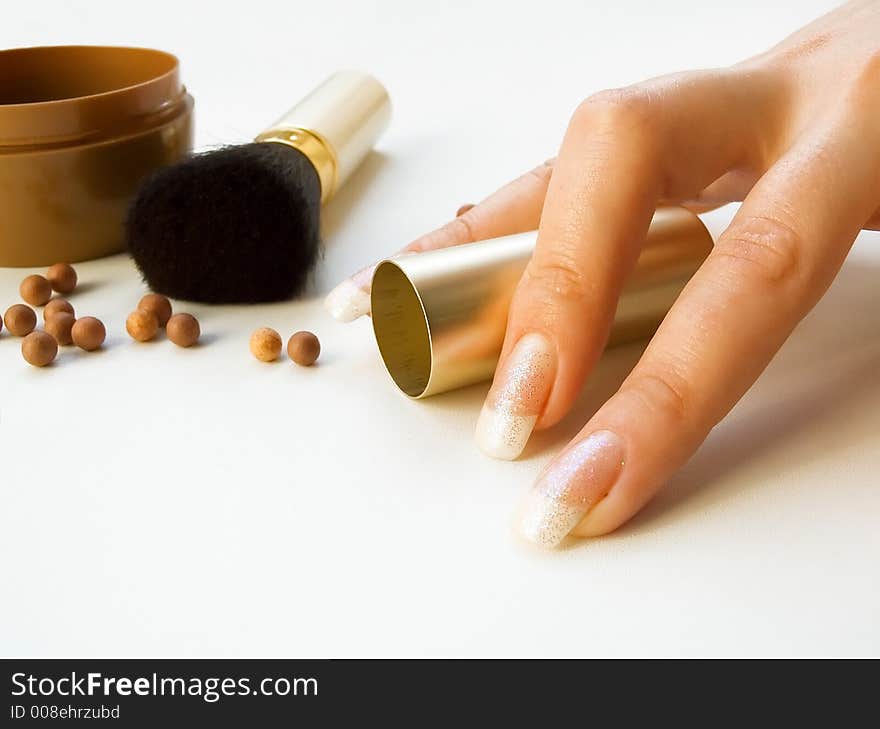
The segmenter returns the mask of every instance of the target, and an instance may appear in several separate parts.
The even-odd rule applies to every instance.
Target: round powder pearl
[[[159,327],[165,327],[172,315],[172,306],[168,298],[159,294],[152,293],[144,296],[140,301],[137,308],[140,310],[151,312],[156,318]]]
[[[278,332],[270,328],[264,327],[254,331],[251,336],[249,345],[251,353],[259,360],[265,362],[270,362],[276,360],[280,354],[282,347],[282,340]]]
[[[39,331],[34,331],[29,334],[23,339],[21,347],[22,354],[25,360],[30,364],[37,367],[43,367],[51,363],[57,355],[58,349],[58,345],[54,337],[45,332]]]
[[[101,347],[105,340],[106,335],[106,331],[102,322],[94,317],[83,317],[74,322],[71,332],[72,340],[75,345],[86,351],[93,351]]]
[[[200,334],[200,327],[199,323],[195,317],[187,313],[180,313],[172,316],[168,321],[166,327],[166,333],[169,340],[181,347],[190,347],[198,341]]]
[[[132,338],[140,342],[145,342],[154,338],[158,331],[158,321],[155,315],[151,312],[139,309],[130,314],[126,322],[126,330]]]
[[[311,366],[317,359],[321,351],[320,343],[316,335],[307,331],[301,331],[292,335],[288,342],[287,348],[288,354],[292,361],[301,366]]]
[[[72,314],[65,312],[59,312],[47,320],[44,326],[44,330],[52,336],[59,345],[66,346],[72,344],[72,329],[75,322],[75,318]]]
[[[36,326],[37,320],[36,313],[29,307],[23,304],[17,304],[10,307],[6,312],[4,316],[4,321],[7,328],[10,333],[16,336],[25,336],[32,332]]]
[[[49,268],[46,277],[54,290],[59,293],[66,294],[72,293],[76,287],[78,279],[75,269],[69,263],[57,263]]]
[[[28,276],[21,282],[20,289],[20,295],[27,303],[33,306],[43,306],[50,300],[52,293],[52,287],[48,280],[42,276],[36,274]]]
[[[59,313],[67,313],[75,317],[75,312],[73,306],[66,300],[62,298],[56,298],[49,301],[45,306],[43,313],[44,321],[48,321],[50,318]]]

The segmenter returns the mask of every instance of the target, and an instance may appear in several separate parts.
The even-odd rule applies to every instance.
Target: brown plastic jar
[[[0,50],[0,266],[40,266],[62,261],[74,262],[115,253],[123,248],[123,223],[127,205],[142,179],[156,168],[176,161],[192,149],[193,100],[180,81],[178,58],[163,51],[137,48],[81,46],[60,46]]]

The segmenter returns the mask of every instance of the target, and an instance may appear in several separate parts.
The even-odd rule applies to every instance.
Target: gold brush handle
[[[355,71],[340,71],[331,76],[259,136],[254,141],[279,143],[294,147],[306,155],[315,167],[321,183],[321,202],[326,202],[345,183],[371,150],[390,122],[391,112],[390,98],[382,84],[370,75]]]

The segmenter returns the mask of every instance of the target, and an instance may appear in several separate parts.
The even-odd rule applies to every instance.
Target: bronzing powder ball
[[[71,334],[73,343],[80,348],[86,351],[94,351],[101,347],[105,340],[106,335],[106,331],[102,322],[94,317],[84,317],[77,320],[72,327]]]
[[[10,307],[6,312],[4,316],[4,322],[8,331],[15,336],[23,337],[33,331],[36,326],[37,320],[36,313],[29,307],[23,304],[17,304]]]
[[[169,340],[178,346],[186,348],[192,346],[198,341],[200,334],[200,325],[196,318],[187,313],[180,313],[172,316],[168,321],[166,327],[166,334]]]
[[[44,277],[39,275],[29,275],[21,282],[20,289],[20,294],[22,299],[33,306],[43,306],[50,300],[52,293],[52,287],[48,280]]]
[[[34,331],[29,334],[23,339],[21,347],[22,354],[25,360],[30,364],[37,367],[43,367],[51,363],[57,355],[58,349],[58,345],[56,341],[50,334],[40,331]]]
[[[282,340],[278,332],[273,329],[267,327],[263,327],[253,332],[249,341],[250,350],[254,357],[263,362],[271,362],[277,359],[280,354],[282,347]]]
[[[172,306],[168,298],[160,294],[151,293],[144,296],[140,301],[137,308],[151,313],[156,317],[159,327],[165,327],[172,315]]]
[[[75,270],[69,263],[57,263],[50,267],[46,277],[54,290],[59,293],[66,294],[72,293],[76,287],[78,278]]]
[[[59,312],[47,320],[44,325],[44,330],[52,336],[56,340],[59,345],[66,346],[72,344],[72,329],[75,322],[74,316],[66,312]]]
[[[311,332],[305,331],[301,331],[292,335],[288,342],[287,348],[288,354],[292,361],[301,366],[311,366],[317,360],[321,350],[319,341],[316,335]]]
[[[159,326],[156,316],[151,312],[139,309],[131,313],[128,317],[126,323],[126,329],[130,336],[137,341],[142,342],[146,342],[151,340],[156,336]]]
[[[56,298],[49,301],[44,307],[43,314],[44,321],[48,321],[53,316],[58,313],[67,313],[75,317],[75,312],[73,306],[66,300],[62,298]]]

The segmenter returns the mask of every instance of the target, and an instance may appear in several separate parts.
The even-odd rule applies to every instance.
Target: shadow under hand
[[[675,520],[698,503],[708,507],[745,489],[773,488],[772,478],[734,479],[723,478],[739,469],[752,468],[762,459],[774,459],[782,447],[796,447],[799,439],[808,445],[818,441],[823,444],[819,453],[811,444],[797,461],[802,465],[811,458],[834,459],[836,453],[853,446],[863,434],[876,449],[876,431],[867,432],[867,428],[834,426],[849,422],[855,413],[880,404],[880,317],[865,314],[877,311],[880,262],[851,261],[845,266],[831,290],[802,323],[759,380],[754,391],[739,404],[726,422],[713,432],[691,460],[636,517],[616,533],[622,535]],[[777,468],[782,471],[793,460],[783,460]],[[768,463],[766,471],[772,474],[773,463]]]
[[[615,347],[604,352],[597,366],[590,376],[587,384],[575,404],[565,418],[552,428],[534,433],[520,459],[545,456],[557,453],[576,435],[599,409],[618,389],[638,361],[647,345],[647,341]]]

